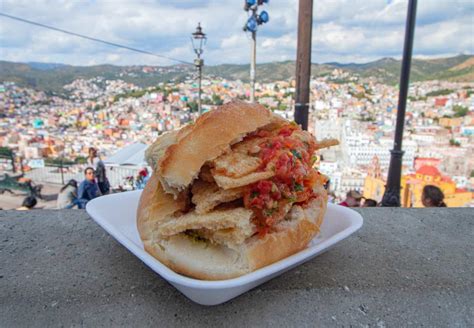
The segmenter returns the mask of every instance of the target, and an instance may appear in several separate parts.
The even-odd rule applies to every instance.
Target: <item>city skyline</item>
[[[0,88],[4,101],[0,105],[3,109],[0,124],[4,129],[0,137],[0,145],[14,152],[29,178],[43,183],[61,183],[61,179],[80,178],[82,165],[78,162],[87,154],[88,147],[95,146],[106,160],[115,153],[139,143],[148,144],[162,133],[179,128],[196,118],[196,105],[197,89],[192,79],[173,83],[161,83],[153,87],[143,88],[129,82],[97,76],[89,79],[79,78],[61,87],[68,92],[66,97],[60,97],[9,82],[0,83]],[[320,171],[330,177],[334,199],[341,199],[348,190],[364,190],[370,198],[379,201],[388,167],[389,150],[392,145],[398,93],[395,86],[381,83],[372,77],[363,78],[341,69],[333,69],[329,74],[311,79],[311,105],[309,130],[317,139],[334,138],[340,140],[340,145],[321,153]],[[419,190],[424,182],[436,178],[443,184],[450,206],[468,206],[474,180],[472,139],[474,135],[474,83],[433,80],[411,83],[404,139],[403,171],[413,187],[413,201],[419,205]],[[295,80],[260,83],[256,95],[259,103],[288,119],[293,120]],[[206,111],[231,100],[248,98],[248,83],[214,77],[203,81],[203,104]],[[110,182],[114,188],[120,188],[133,169],[127,165],[113,166],[109,166]],[[421,165],[431,165],[441,173],[420,178],[417,171]],[[63,157],[69,164],[63,178],[54,165]],[[11,171],[10,161],[4,159],[0,169]],[[376,158],[380,169],[372,170],[372,163]],[[372,177],[370,172],[380,172]]]
[[[190,62],[194,56],[191,46],[190,35],[200,21],[209,38],[205,51],[206,64],[215,65],[226,63],[241,64],[249,62],[250,40],[242,28],[247,18],[241,2],[221,1],[163,1],[159,2],[141,1],[137,3],[123,2],[117,5],[104,1],[74,3],[66,2],[56,5],[51,2],[38,1],[34,2],[4,1],[1,8],[2,12],[53,26]],[[312,61],[316,63],[332,62],[355,63],[369,62],[384,57],[401,58],[407,1],[358,1],[350,3],[342,1],[315,1],[313,17],[313,46]],[[48,62],[78,65],[92,65],[106,63],[118,65],[168,65],[172,62],[96,43],[1,17],[0,22],[1,59],[18,62]],[[419,3],[417,24],[415,33],[414,56],[420,58],[446,57],[462,53],[474,54],[474,41],[471,34],[474,5],[471,1],[424,1]],[[270,12],[270,22],[259,29],[257,40],[257,63],[294,60],[296,54],[297,0],[284,2],[272,1],[261,8]]]

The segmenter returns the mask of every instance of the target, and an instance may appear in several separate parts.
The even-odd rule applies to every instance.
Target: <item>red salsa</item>
[[[309,142],[293,133],[299,128],[291,123],[280,128],[277,135],[270,136],[268,131],[258,131],[255,136],[267,138],[260,145],[259,155],[262,161],[260,171],[272,170],[276,175],[270,179],[259,181],[248,186],[244,194],[244,204],[246,208],[252,209],[255,214],[254,220],[260,236],[264,236],[274,224],[281,220],[286,215],[289,205],[296,203],[304,203],[315,196],[313,192],[313,186],[322,179],[318,171],[312,168],[313,161],[312,156],[316,148],[316,144],[313,138],[307,138]]]

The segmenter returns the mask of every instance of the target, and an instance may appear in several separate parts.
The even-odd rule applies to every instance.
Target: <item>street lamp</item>
[[[201,59],[201,55],[203,52],[203,46],[205,46],[207,39],[206,34],[202,32],[202,28],[198,22],[196,30],[192,35],[191,40],[193,47],[195,53],[196,53],[197,57],[194,61],[195,66],[198,68],[199,89],[198,92],[198,107],[199,115],[203,114],[202,113],[201,93],[202,93],[201,87],[202,77],[202,68],[205,62]]]
[[[403,134],[405,117],[406,102],[408,93],[410,69],[411,63],[416,17],[417,0],[409,0],[408,6],[404,45],[401,72],[397,116],[394,143],[394,147],[391,151],[391,157],[386,186],[382,201],[382,206],[391,207],[400,207],[400,190],[401,176],[402,158],[403,154],[402,147]]]

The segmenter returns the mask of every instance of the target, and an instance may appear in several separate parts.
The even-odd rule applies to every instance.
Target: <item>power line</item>
[[[125,49],[136,52],[153,56],[166,59],[173,61],[178,62],[189,65],[195,65],[191,63],[170,57],[135,48],[115,43],[88,36],[73,32],[54,27],[43,24],[18,17],[7,14],[0,12],[0,16],[3,16],[15,20],[41,27],[59,32],[71,35],[93,41]]]

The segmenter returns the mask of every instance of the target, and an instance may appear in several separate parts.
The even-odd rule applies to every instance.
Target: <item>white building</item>
[[[347,121],[343,129],[341,143],[347,164],[352,167],[363,166],[369,166],[374,156],[378,157],[382,168],[388,168],[391,155],[390,150],[393,149],[393,139],[383,137],[378,139],[373,135],[362,132],[363,130],[355,127],[353,121]],[[417,143],[412,140],[403,140],[402,150],[405,152],[402,161],[403,165],[412,168],[417,148]]]

